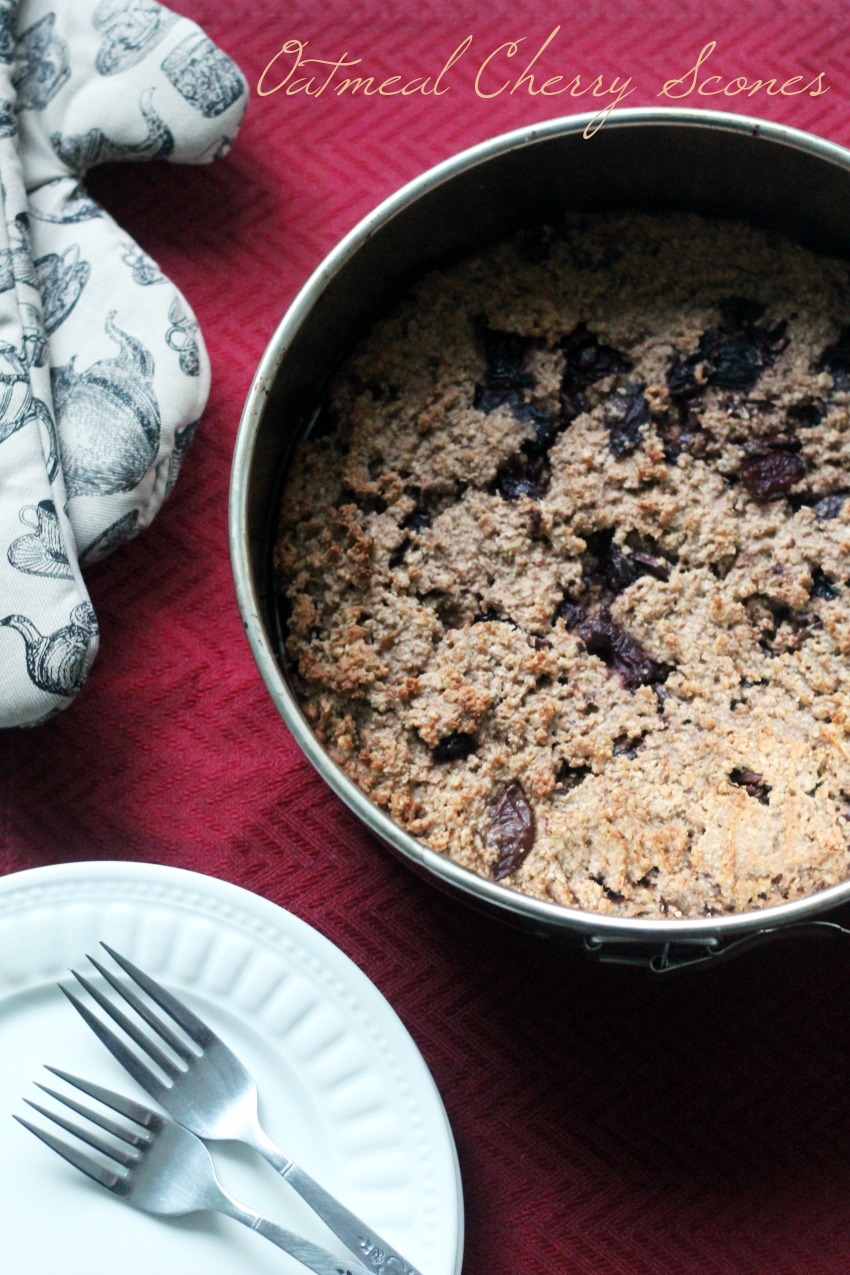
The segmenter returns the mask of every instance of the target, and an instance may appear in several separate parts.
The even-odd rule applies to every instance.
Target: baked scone
[[[670,917],[718,915],[800,898],[850,874],[850,279],[849,267],[750,226],[687,214],[570,215],[559,228],[528,232],[424,279],[365,339],[333,382],[313,435],[298,448],[283,495],[276,558],[293,684],[319,740],[354,782],[408,832],[472,870],[518,891],[596,913]]]

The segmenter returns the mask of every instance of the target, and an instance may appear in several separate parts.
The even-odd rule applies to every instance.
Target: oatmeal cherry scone
[[[850,274],[848,268],[753,227],[682,215],[570,216],[561,229],[520,236],[426,279],[362,343],[332,384],[319,427],[296,454],[283,497],[276,564],[288,614],[287,647],[295,689],[320,741],[352,780],[406,830],[468,868],[527,894],[596,912],[633,916],[706,916],[762,906],[806,895],[850,876]]]

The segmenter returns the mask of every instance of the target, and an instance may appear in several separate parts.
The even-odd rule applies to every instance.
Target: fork
[[[366,1267],[334,1257],[331,1253],[281,1227],[238,1202],[222,1188],[216,1176],[210,1155],[202,1141],[182,1126],[128,1098],[48,1066],[53,1074],[127,1119],[130,1125],[117,1121],[71,1097],[40,1084],[36,1087],[92,1123],[84,1127],[37,1103],[25,1100],[29,1106],[97,1151],[108,1162],[108,1166],[85,1151],[15,1114],[15,1119],[83,1173],[142,1211],[154,1214],[176,1216],[207,1210],[222,1212],[270,1240],[318,1275],[366,1275]],[[129,1149],[98,1134],[98,1128]]]
[[[104,942],[100,944],[130,979],[164,1012],[160,1015],[127,984],[90,955],[88,959],[100,975],[182,1062],[180,1066],[97,986],[75,970],[71,971],[80,985],[167,1078],[164,1083],[141,1056],[132,1049],[75,994],[60,984],[63,993],[117,1060],[148,1094],[179,1123],[205,1141],[235,1141],[252,1147],[288,1182],[356,1258],[375,1275],[421,1275],[410,1263],[279,1149],[259,1124],[257,1084],[240,1060],[212,1030],[174,995]],[[195,1046],[191,1049],[173,1029],[174,1022]]]

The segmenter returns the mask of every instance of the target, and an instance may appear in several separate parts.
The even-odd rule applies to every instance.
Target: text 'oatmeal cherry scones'
[[[296,453],[283,494],[276,565],[284,601],[294,688],[320,742],[351,779],[409,833],[473,871],[530,895],[593,912],[633,916],[712,916],[795,899],[850,877],[850,271],[754,227],[684,215],[571,215],[558,229],[527,233],[428,277],[362,343],[333,383],[313,436]]]

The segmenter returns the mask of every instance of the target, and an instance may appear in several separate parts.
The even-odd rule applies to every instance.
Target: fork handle
[[[316,1275],[366,1275],[365,1268],[358,1262],[349,1263],[346,1259],[337,1257],[306,1239],[291,1232],[240,1204],[225,1192],[226,1207],[219,1209],[270,1241],[292,1256]]]
[[[376,1275],[419,1275],[418,1271],[377,1234],[296,1164],[288,1160],[288,1167],[278,1169],[282,1177],[289,1183],[348,1249],[358,1257],[360,1262]]]
[[[382,1238],[281,1151],[259,1124],[255,1124],[251,1144],[298,1194],[356,1258],[373,1275],[420,1275],[419,1271]]]

